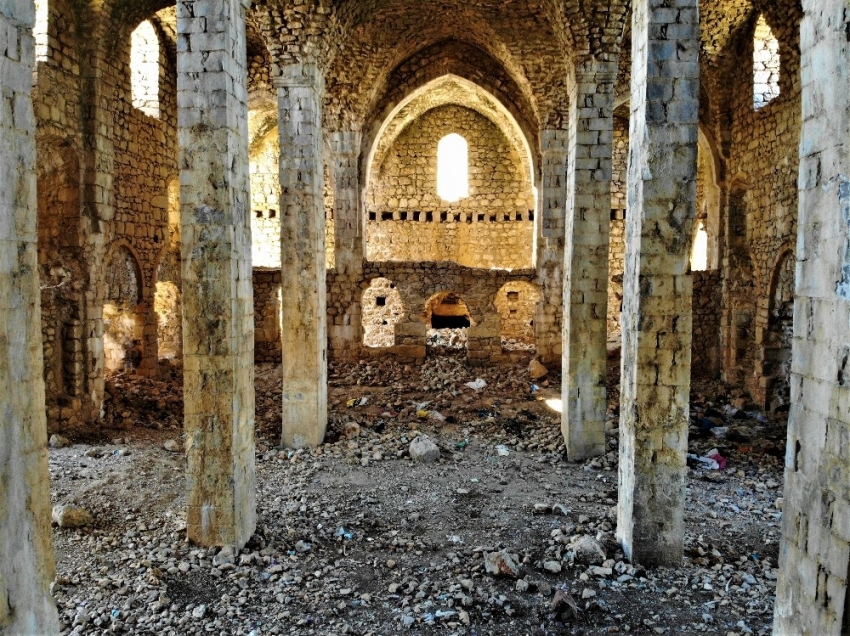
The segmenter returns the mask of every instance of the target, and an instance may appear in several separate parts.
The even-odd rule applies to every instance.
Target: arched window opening
[[[131,77],[132,99],[133,106],[151,117],[159,118],[159,41],[156,33],[150,21],[144,21],[133,32],[131,38]]]
[[[448,202],[453,203],[469,196],[468,142],[461,136],[453,133],[442,138],[438,145],[437,158],[437,188],[440,198]]]
[[[779,43],[762,14],[757,21],[754,39],[753,73],[754,83],[754,109],[758,110],[780,95],[779,77],[780,71],[780,64]]]
[[[691,271],[706,271],[708,268],[708,235],[703,222],[700,222],[694,239],[691,260]]]
[[[451,292],[442,292],[431,297],[426,303],[424,318],[428,326],[426,344],[429,350],[434,353],[466,350],[468,342],[468,328],[474,325],[468,305],[459,295]]]
[[[35,23],[33,31],[33,35],[35,42],[35,57],[37,62],[48,60],[49,54],[48,27],[49,21],[49,13],[48,0],[36,0],[35,5]]]

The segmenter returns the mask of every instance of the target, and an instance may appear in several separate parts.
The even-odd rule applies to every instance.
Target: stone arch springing
[[[159,84],[160,80],[160,43],[156,30],[149,20],[145,20],[138,25],[131,35],[131,56],[130,61],[132,102],[133,106],[149,116],[159,119],[160,113]]]
[[[425,304],[425,310],[423,314],[423,320],[428,328],[426,344],[429,352],[456,351],[462,351],[468,348],[468,330],[476,324],[469,306],[460,294],[452,291],[443,291],[430,296]]]
[[[780,95],[780,73],[781,69],[780,44],[766,20],[765,15],[759,15],[754,31],[753,64],[753,105],[755,110],[761,109]]]
[[[792,352],[796,257],[793,249],[786,247],[778,258],[771,274],[768,292],[768,314],[766,327],[761,339],[763,343],[762,362],[762,373],[765,389],[765,408],[771,411],[787,411],[790,404],[790,383]]]
[[[508,282],[499,290],[494,301],[494,305],[501,318],[501,340],[503,352],[527,351],[533,353],[536,349],[535,320],[538,306],[542,299],[542,295],[538,287],[534,284],[522,281]]]
[[[363,292],[361,301],[362,311],[363,345],[370,348],[382,348],[395,346],[395,332],[396,326],[402,319],[404,315],[404,308],[401,296],[395,285],[391,280],[384,278],[374,278]]]
[[[112,245],[106,260],[105,277],[105,299],[103,311],[105,368],[107,372],[135,371],[141,368],[145,359],[144,340],[145,308],[142,303],[145,296],[144,281],[139,258],[128,244],[122,241]]]

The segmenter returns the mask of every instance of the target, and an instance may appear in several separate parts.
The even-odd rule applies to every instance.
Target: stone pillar
[[[245,0],[188,0],[178,3],[178,132],[180,144],[185,426],[188,461],[188,538],[202,545],[245,545],[256,525],[254,447],[253,316],[246,80]]]
[[[696,201],[699,71],[698,57],[699,41],[698,0],[677,0],[672,7],[669,0],[637,0],[633,3],[631,117],[624,293],[621,396],[618,537],[629,559],[648,566],[680,564],[683,554],[685,482],[689,411],[692,282],[688,272],[691,238]]]
[[[543,362],[549,364],[558,363],[562,354],[562,318],[563,308],[562,299],[563,287],[562,272],[564,260],[564,253],[567,157],[568,130],[546,129],[541,131],[540,139],[542,160],[537,220],[537,256],[536,260],[537,282],[541,289],[542,299],[535,316],[535,336],[538,355]]]
[[[324,79],[318,66],[312,63],[285,65],[277,79],[280,141],[282,326],[283,410],[282,444],[288,448],[314,447],[322,444],[327,426],[327,320],[322,103],[324,92]]]
[[[49,590],[55,571],[51,540],[49,478],[47,451],[39,283],[38,279],[36,218],[35,127],[31,96],[32,74],[35,60],[32,30],[36,18],[33,0],[10,0],[0,4],[0,90],[3,96],[0,120],[0,145],[3,149],[3,167],[0,171],[0,276],[0,456],[0,634],[50,634],[59,632],[58,617]]]
[[[331,164],[334,191],[335,271],[334,305],[329,308],[328,322],[329,342],[334,355],[340,359],[357,360],[362,340],[360,284],[362,278],[363,242],[359,164],[361,137],[359,132],[330,132]]]
[[[609,232],[610,226],[614,83],[617,75],[617,63],[591,60],[578,67],[570,88],[570,124],[568,148],[565,252],[564,256],[562,390],[562,427],[569,460],[579,460],[605,453],[607,342],[607,323]]]
[[[850,135],[850,93],[850,49],[846,46],[850,21],[845,0],[802,0],[805,14],[801,26],[802,125],[800,150],[799,207],[791,401],[785,471],[783,526],[773,634],[809,634],[821,636],[845,636],[850,633],[850,430],[850,155],[847,151],[847,140]]]

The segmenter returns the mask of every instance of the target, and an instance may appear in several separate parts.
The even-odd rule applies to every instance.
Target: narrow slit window
[[[707,265],[708,247],[708,235],[703,223],[701,221],[694,240],[691,261],[691,271],[704,271],[708,269]]]
[[[468,145],[466,140],[460,135],[453,133],[444,137],[438,144],[437,159],[437,185],[438,195],[445,201],[453,203],[469,196],[469,188]]]
[[[35,5],[35,23],[33,31],[33,35],[35,42],[35,55],[36,61],[47,61],[49,56],[49,41],[48,37],[49,13],[48,0],[36,0]]]
[[[158,118],[160,114],[159,101],[159,41],[155,30],[149,21],[144,21],[133,32],[131,38],[131,85],[133,106],[151,117]]]
[[[763,15],[758,18],[755,31],[754,40],[753,67],[754,109],[758,110],[780,95],[779,77],[780,73],[780,62],[779,43]]]

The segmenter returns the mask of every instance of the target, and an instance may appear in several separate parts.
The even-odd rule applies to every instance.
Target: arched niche
[[[140,368],[145,354],[143,345],[145,317],[143,304],[144,284],[138,258],[130,246],[124,243],[119,243],[112,246],[106,259],[105,282],[105,299],[103,311],[104,337],[104,358],[106,371],[111,373],[136,371]]]
[[[790,405],[790,383],[792,356],[796,258],[792,249],[785,249],[777,260],[772,272],[770,281],[767,325],[761,339],[763,344],[762,367],[763,382],[765,389],[765,408],[770,411],[787,411]]]

